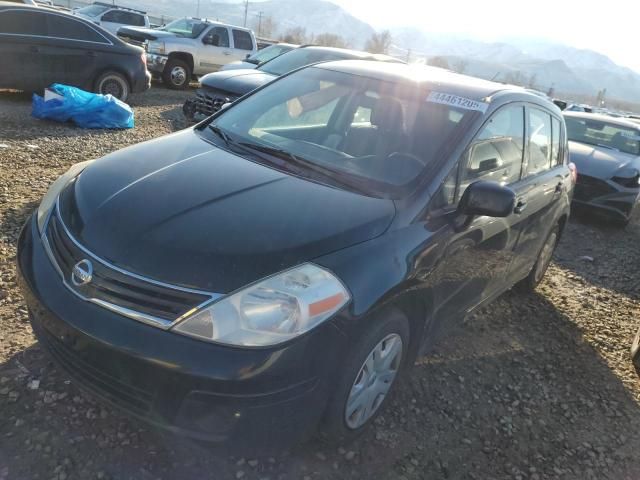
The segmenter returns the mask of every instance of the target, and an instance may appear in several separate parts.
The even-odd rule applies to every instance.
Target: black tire
[[[192,74],[189,65],[184,61],[176,59],[169,59],[164,68],[162,75],[163,83],[171,89],[178,90],[182,90],[188,87]]]
[[[407,355],[409,351],[410,332],[409,323],[405,315],[398,308],[388,308],[368,321],[359,341],[353,346],[337,376],[336,387],[330,399],[319,429],[320,437],[324,442],[344,444],[355,439],[365,431],[373,422],[383,409],[389,398],[393,393],[402,375],[406,371]],[[365,362],[376,346],[384,340],[391,337],[395,339],[396,334],[401,339],[402,350],[397,367],[397,372],[389,384],[390,388],[373,410],[374,412],[362,425],[356,428],[350,427],[347,423],[347,401],[356,382],[359,378]]]
[[[521,292],[525,293],[534,291],[542,281],[552,258],[553,253],[558,243],[560,235],[560,226],[556,224],[548,235],[539,253],[535,263],[527,277],[522,280],[516,285],[516,289]],[[552,248],[550,252],[545,253],[545,248],[549,247]]]
[[[102,94],[110,94],[114,97],[124,102],[126,102],[130,92],[130,88],[129,83],[125,76],[118,72],[114,71],[106,71],[99,75],[94,84],[94,92]]]

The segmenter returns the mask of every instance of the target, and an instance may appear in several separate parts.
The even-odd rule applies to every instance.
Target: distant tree
[[[537,89],[536,85],[537,79],[537,74],[533,73],[529,78],[527,82],[528,89],[529,88],[536,90]]]
[[[447,60],[445,57],[439,56],[433,56],[435,57],[430,57],[427,62],[428,65],[441,68],[448,69],[449,69],[449,65]]]
[[[301,27],[294,27],[285,31],[283,35],[281,36],[281,40],[287,43],[299,44],[303,44],[307,43],[307,36],[305,28]]]
[[[254,20],[252,27],[258,37],[270,38],[275,35],[275,34],[278,29],[277,25],[274,19],[270,16],[266,16],[261,19]]]
[[[452,70],[456,72],[461,74],[465,73],[466,70],[468,66],[468,60],[462,58],[457,60],[451,66]]]
[[[382,54],[387,54],[391,46],[392,38],[391,33],[387,30],[379,32],[374,32],[365,44],[365,50],[371,53]]]
[[[312,39],[312,43],[322,46],[342,48],[347,48],[347,42],[340,36],[335,34],[329,33],[323,33],[316,36]]]
[[[520,71],[516,71],[514,72],[510,72],[505,75],[503,81],[506,83],[514,85],[523,86],[529,85],[529,80],[527,76]]]

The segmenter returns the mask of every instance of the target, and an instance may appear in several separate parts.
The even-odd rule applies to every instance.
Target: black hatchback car
[[[339,61],[304,68],[270,83],[195,127],[76,165],[54,183],[20,234],[18,249],[20,280],[37,338],[78,383],[146,421],[195,438],[258,445],[294,442],[319,429],[327,437],[348,440],[372,422],[403,371],[445,331],[471,311],[515,285],[531,290],[541,281],[568,217],[574,177],[568,165],[565,127],[560,112],[551,102],[521,90],[432,68],[359,61]]]
[[[0,1],[0,56],[2,63],[0,70],[0,88],[9,88],[30,91],[40,91],[54,82],[80,87],[85,90],[111,95],[124,101],[131,92],[141,92],[149,88],[151,77],[146,67],[146,58],[143,49],[128,44],[93,23],[60,11],[46,8]]]

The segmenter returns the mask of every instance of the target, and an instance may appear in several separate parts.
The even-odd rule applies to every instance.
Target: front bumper
[[[621,187],[611,181],[598,180],[598,184],[592,180],[587,184],[581,183],[580,177],[574,193],[573,202],[576,206],[592,209],[598,213],[621,220],[626,220],[630,218],[636,205],[640,200],[640,190]]]
[[[145,68],[144,75],[138,76],[136,80],[132,86],[132,93],[138,93],[143,92],[147,90],[151,87],[151,80],[152,76],[150,72]]]
[[[199,88],[196,92],[195,96],[187,100],[183,107],[183,112],[188,119],[198,121],[203,120],[219,111],[225,103],[230,103],[236,100],[237,96],[231,95],[213,90],[203,88]]]
[[[168,60],[168,56],[164,55],[148,53],[146,54],[147,60],[147,68],[152,72],[158,73],[162,73],[166,64]]]
[[[29,308],[34,332],[41,343],[78,384],[128,413],[154,425],[195,439],[254,447],[288,445],[302,440],[314,430],[324,410],[329,392],[329,377],[337,368],[346,351],[346,338],[331,321],[311,333],[283,346],[266,349],[243,349],[206,343],[137,322],[85,301],[71,293],[63,284],[45,252],[37,232],[35,218],[30,218],[20,235],[18,247],[18,274],[20,286]]]

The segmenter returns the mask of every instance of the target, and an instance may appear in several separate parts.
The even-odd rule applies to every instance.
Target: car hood
[[[245,61],[236,61],[227,64],[222,67],[219,71],[240,70],[255,69],[258,65]]]
[[[98,256],[121,268],[164,282],[220,293],[227,293],[266,276],[326,254],[380,236],[387,228],[396,214],[392,200],[372,198],[289,175],[220,149],[203,140],[200,133],[191,129],[112,153],[90,164],[62,194],[60,201],[62,218],[77,241]]]
[[[240,96],[245,94],[271,81],[277,77],[271,74],[255,69],[232,69],[208,74],[202,77],[200,81],[202,88],[209,89],[219,90]]]
[[[156,29],[136,27],[120,27],[117,32],[119,36],[130,38],[137,41],[143,42],[146,40],[154,40],[170,38],[178,38],[174,33]]]
[[[622,174],[622,176],[633,176],[633,170],[640,171],[640,157],[611,149],[570,141],[569,146],[570,161],[576,165],[578,171],[578,175],[582,174],[602,179],[608,179]]]

